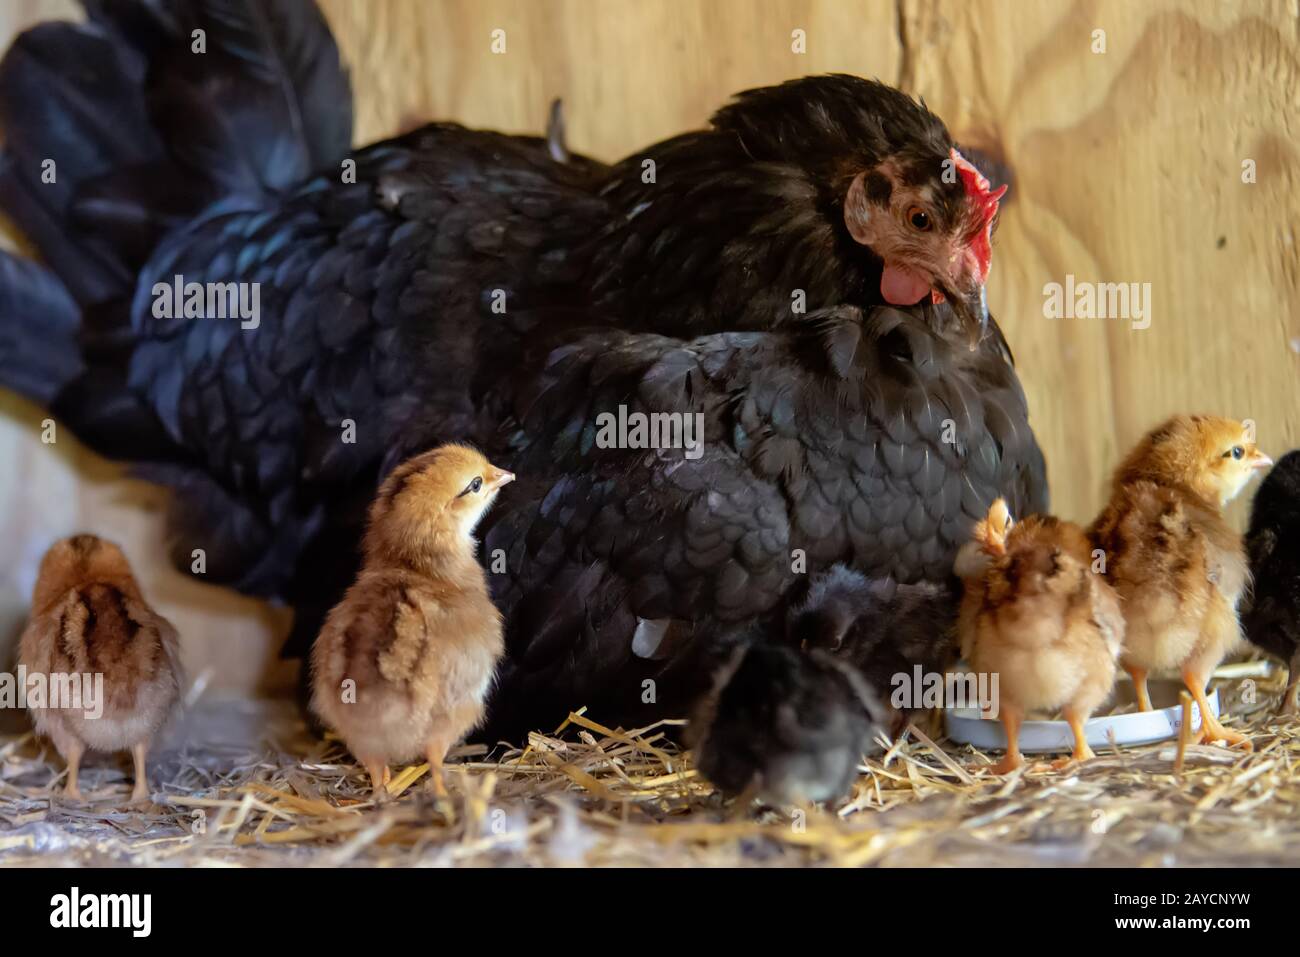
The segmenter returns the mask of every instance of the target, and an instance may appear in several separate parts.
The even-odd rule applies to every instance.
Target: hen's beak
[[[1274,460],[1265,454],[1257,451],[1249,458],[1249,463],[1253,469],[1262,469],[1270,467],[1274,464]]]
[[[936,286],[936,290],[949,302],[961,326],[968,333],[968,344],[971,351],[975,351],[987,330],[989,318],[985,288],[981,282],[960,293],[944,284]]]

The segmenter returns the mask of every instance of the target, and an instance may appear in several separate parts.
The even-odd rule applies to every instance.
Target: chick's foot
[[[1240,747],[1246,751],[1253,751],[1253,745],[1247,735],[1224,727],[1213,714],[1204,690],[1208,682],[1208,676],[1197,673],[1189,669],[1183,674],[1184,682],[1198,705],[1201,719],[1201,724],[1191,742],[1208,744],[1221,741],[1232,747]]]
[[[1001,708],[1001,717],[1008,743],[1006,752],[1001,761],[994,765],[981,768],[976,770],[987,770],[994,775],[1004,775],[1021,767],[1025,762],[1018,746],[1019,731],[1023,715],[1017,709],[1004,702]]]
[[[363,761],[371,781],[372,787],[372,800],[377,803],[386,802],[391,797],[386,786],[391,779],[391,773],[387,764],[374,759]]]
[[[149,803],[151,795],[149,790],[146,769],[146,761],[148,746],[142,743],[132,747],[135,781],[130,801],[131,804],[142,804]]]
[[[1201,726],[1193,738],[1193,743],[1206,744],[1222,741],[1230,747],[1239,747],[1245,751],[1253,751],[1253,744],[1247,735],[1227,728],[1211,717],[1203,710],[1203,718]]]
[[[1070,726],[1074,737],[1074,749],[1070,757],[1057,760],[1051,763],[1054,770],[1061,770],[1075,763],[1087,761],[1097,757],[1086,740],[1084,717],[1078,714],[1072,713],[1067,709],[1065,716],[1067,722]],[[1145,681],[1142,686],[1145,693]]]

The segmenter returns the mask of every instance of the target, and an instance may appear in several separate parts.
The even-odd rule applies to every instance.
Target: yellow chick
[[[490,464],[479,451],[460,445],[446,445],[403,462],[388,476],[371,507],[360,575],[327,619],[312,650],[313,710],[341,737],[369,773],[376,800],[385,800],[390,764],[425,757],[430,764],[432,790],[445,795],[442,765],[448,750],[483,720],[486,697],[504,648],[501,616],[490,599],[484,572],[475,558],[474,528],[501,488],[515,476]]]
[[[1104,551],[1106,577],[1120,595],[1127,624],[1122,664],[1134,680],[1141,709],[1151,710],[1146,680],[1152,671],[1177,671],[1200,706],[1202,721],[1198,739],[1252,747],[1245,736],[1222,726],[1210,713],[1205,690],[1214,669],[1243,639],[1236,609],[1250,577],[1241,536],[1227,524],[1221,511],[1271,459],[1258,451],[1248,424],[1219,416],[1175,416],[1146,435],[1115,472],[1111,501],[1088,531],[1094,545]]]
[[[1008,739],[1007,753],[991,772],[1005,774],[1024,763],[1019,748],[1019,728],[1027,711],[1060,709],[1072,729],[1075,743],[1072,757],[1054,763],[1057,768],[1094,757],[1085,737],[1084,724],[1112,691],[1124,627],[1116,596],[1104,580],[1090,569],[1090,546],[1080,526],[1049,516],[1032,516],[1014,524],[1004,502],[999,498],[975,529],[974,540],[959,551],[955,569],[965,587],[957,621],[962,654],[976,674],[998,675],[996,705]]]

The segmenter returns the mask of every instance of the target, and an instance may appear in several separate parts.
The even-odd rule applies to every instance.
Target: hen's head
[[[985,287],[991,264],[991,240],[1006,185],[996,188],[957,148],[943,123],[922,104],[890,86],[850,76],[837,75],[806,78],[741,95],[714,118],[716,127],[736,131],[752,159],[759,161],[799,162],[822,191],[828,217],[845,240],[880,265],[877,291],[881,301],[902,306],[947,300],[975,341],[988,323]]]

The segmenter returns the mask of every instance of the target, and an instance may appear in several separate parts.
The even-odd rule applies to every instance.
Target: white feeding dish
[[[1154,710],[1095,716],[1085,724],[1085,734],[1089,745],[1096,751],[1114,745],[1140,745],[1178,738],[1183,713],[1178,696],[1183,686],[1178,682],[1153,680],[1148,684]],[[982,718],[980,710],[972,708],[951,708],[944,711],[947,735],[954,742],[972,745],[981,750],[1004,751],[1008,743],[1001,720]],[[1025,753],[1070,752],[1075,740],[1069,726],[1064,720],[1027,720],[1021,723],[1019,749]],[[1132,683],[1124,682],[1116,685],[1116,705],[1136,706]],[[1221,712],[1217,689],[1207,694],[1211,712],[1216,719]],[[1200,728],[1199,707],[1192,703],[1192,731]]]

